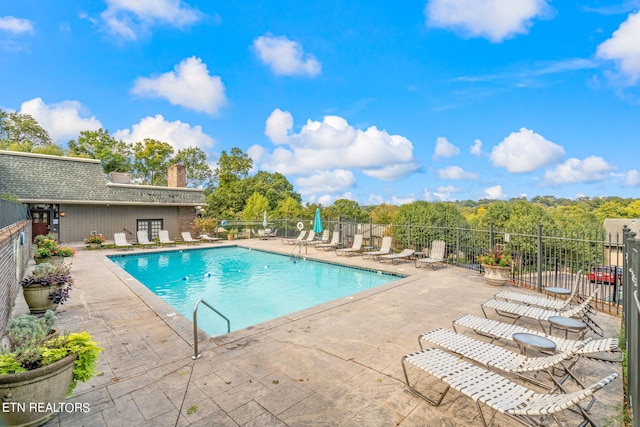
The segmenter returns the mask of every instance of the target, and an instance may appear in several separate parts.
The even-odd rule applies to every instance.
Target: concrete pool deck
[[[368,426],[481,425],[476,406],[470,398],[451,390],[439,407],[435,407],[406,390],[400,360],[402,356],[419,349],[417,338],[420,333],[439,327],[450,329],[452,320],[465,313],[483,315],[479,305],[500,290],[485,283],[481,275],[461,268],[417,269],[411,264],[383,264],[357,256],[343,257],[310,248],[306,257],[405,274],[407,278],[226,335],[210,338],[201,333],[199,339],[200,358],[193,361],[193,328],[191,322],[180,315],[105,257],[115,250],[81,251],[72,261],[76,283],[68,303],[58,309],[58,329],[72,331],[88,330],[103,349],[99,362],[100,375],[78,386],[70,401],[90,404],[90,412],[61,413],[45,425],[51,426]],[[622,380],[618,378],[597,394],[591,413],[601,426],[619,414],[623,397]],[[621,373],[620,365],[581,359],[573,370],[586,386],[613,372]],[[230,243],[240,246],[290,254],[294,248],[275,240],[238,240]],[[621,320],[599,312],[597,319],[608,336],[617,335]],[[493,425],[510,426],[514,421],[497,414]],[[28,312],[22,300],[13,312]],[[525,326],[538,330],[537,324],[521,322]],[[560,419],[575,421],[569,412]]]

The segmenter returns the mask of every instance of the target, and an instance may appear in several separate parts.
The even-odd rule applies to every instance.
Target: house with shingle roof
[[[79,242],[94,232],[103,234],[110,240],[115,232],[125,232],[130,240],[136,241],[136,230],[147,230],[150,239],[157,237],[159,230],[166,229],[172,238],[179,236],[182,231],[191,231],[192,223],[202,206],[206,203],[203,189],[186,188],[186,172],[183,164],[170,167],[167,187],[131,184],[127,178],[123,180],[111,179],[104,172],[99,160],[36,154],[0,150],[0,192],[17,197],[20,202],[29,205],[33,223],[32,235],[52,233],[60,242]]]

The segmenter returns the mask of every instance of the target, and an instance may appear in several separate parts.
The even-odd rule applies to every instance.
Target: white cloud
[[[601,58],[616,61],[621,72],[628,77],[631,84],[635,84],[640,78],[640,39],[640,11],[634,14],[630,14],[625,22],[613,33],[612,37],[600,44],[597,49],[597,56]]]
[[[299,188],[302,195],[307,195],[315,193],[320,193],[324,192],[329,193],[336,193],[344,191],[354,186],[356,181],[355,177],[351,171],[342,169],[339,169],[331,171],[320,171],[312,175],[298,178],[295,180],[296,188]]]
[[[478,179],[478,174],[473,173],[465,171],[459,166],[450,166],[438,170],[438,175],[440,179],[459,180],[474,180]]]
[[[439,186],[436,190],[432,191],[425,188],[423,191],[423,196],[424,200],[429,201],[448,201],[452,200],[451,198],[451,194],[460,191],[453,186]]]
[[[625,185],[632,187],[636,187],[640,186],[640,172],[636,169],[635,169],[628,171],[625,175]]]
[[[81,131],[90,130],[96,130],[102,127],[102,123],[93,116],[87,118],[81,117],[81,114],[86,113],[85,108],[77,101],[65,101],[58,103],[48,105],[39,97],[22,103],[20,113],[29,114],[47,131],[54,142],[58,143],[63,142],[69,139],[77,138]]]
[[[556,185],[572,183],[586,183],[604,181],[615,168],[615,167],[607,162],[602,157],[596,156],[590,156],[582,160],[575,158],[571,158],[551,170],[546,171],[544,176],[545,180],[545,184],[552,185]]]
[[[313,55],[307,54],[305,55],[302,47],[299,43],[289,40],[286,36],[275,37],[270,34],[256,38],[253,42],[253,46],[256,52],[263,63],[270,66],[273,71],[276,75],[284,75],[288,76],[301,75],[314,76],[321,73],[321,64]]]
[[[564,156],[564,148],[548,140],[531,130],[522,127],[519,132],[513,132],[508,136],[499,144],[493,148],[490,157],[493,165],[503,167],[513,173],[517,173],[530,172],[558,161]]]
[[[135,81],[131,93],[144,97],[165,99],[174,105],[179,105],[200,112],[215,113],[226,104],[225,89],[220,77],[209,75],[207,67],[200,58],[191,57],[184,60],[175,66],[174,70],[152,78],[139,77]]]
[[[436,145],[433,156],[433,160],[441,157],[444,158],[450,158],[458,155],[460,152],[459,148],[454,145],[448,141],[445,137],[438,137],[436,140]]]
[[[519,34],[526,34],[532,25],[532,20],[537,17],[545,17],[553,12],[546,0],[486,0],[482,1],[472,0],[429,0],[424,11],[427,18],[427,25],[440,28],[451,28],[460,30],[470,37],[484,37],[496,43]]]
[[[483,143],[480,139],[476,139],[473,144],[470,148],[470,153],[475,156],[480,156],[482,153],[482,147]]]
[[[501,185],[497,185],[484,189],[484,193],[486,196],[486,198],[495,200],[506,199],[508,196],[504,193]]]
[[[139,32],[146,32],[151,25],[162,24],[167,24],[178,28],[182,28],[195,23],[201,19],[202,14],[180,0],[106,0],[108,6],[106,10],[102,12],[101,16],[110,32],[125,39],[136,40]]]
[[[202,132],[201,125],[193,126],[178,120],[171,122],[166,121],[162,115],[158,114],[153,117],[149,116],[141,119],[139,123],[133,125],[131,129],[125,129],[119,130],[113,134],[114,137],[129,143],[141,142],[146,138],[154,139],[159,141],[168,143],[177,150],[192,147],[197,147],[206,151],[207,148],[212,148],[215,142],[214,139]]]
[[[372,126],[365,130],[353,128],[344,118],[337,116],[325,116],[322,122],[309,120],[301,129],[299,133],[292,133],[293,119],[290,113],[275,109],[266,121],[265,133],[277,146],[271,154],[262,149],[251,147],[251,155],[255,162],[261,162],[261,169],[288,174],[309,176],[324,170],[356,169],[367,175],[386,181],[393,181],[409,175],[419,169],[413,158],[413,144],[406,138],[399,135],[392,135],[385,131]]]
[[[16,35],[23,33],[33,33],[33,27],[32,22],[26,19],[16,18],[12,16],[0,16],[0,31],[5,31]]]

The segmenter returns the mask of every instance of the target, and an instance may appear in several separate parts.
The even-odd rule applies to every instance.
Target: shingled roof
[[[155,205],[196,206],[205,204],[203,189],[163,187],[126,184],[117,184],[108,182],[99,160],[34,154],[0,150],[0,193],[6,193],[15,196],[23,203],[65,203],[72,204]]]

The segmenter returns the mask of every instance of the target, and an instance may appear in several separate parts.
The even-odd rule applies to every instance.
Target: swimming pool
[[[350,295],[402,278],[401,276],[292,257],[238,247],[224,247],[160,252],[129,255],[114,255],[109,258],[191,321],[195,302],[201,298],[230,319],[232,331],[241,329],[329,301]],[[205,308],[198,311],[198,326],[210,335],[226,334],[226,321]]]

